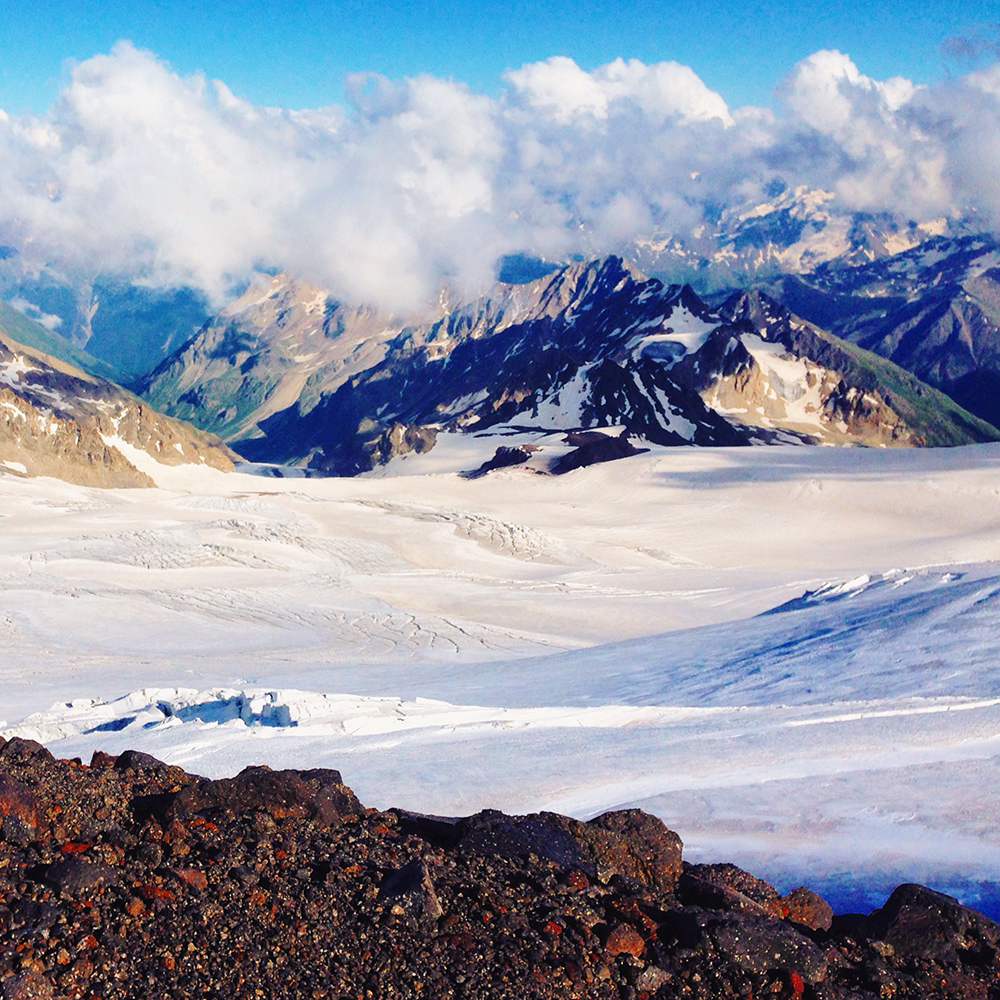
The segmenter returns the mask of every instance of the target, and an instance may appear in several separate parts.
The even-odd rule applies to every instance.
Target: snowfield
[[[552,478],[522,466],[465,481],[453,469],[474,467],[465,436],[376,479],[277,479],[147,463],[159,489],[95,490],[0,472],[0,733],[39,739],[63,757],[135,747],[210,777],[233,773],[246,764],[337,767],[365,803],[452,815],[491,806],[515,812],[550,809],[585,817],[626,804],[648,808],[681,834],[689,860],[733,860],[786,889],[807,882],[842,908],[870,908],[899,881],[924,881],[995,914],[1000,910],[1000,801],[995,792],[1000,765],[1000,445],[930,451],[815,448],[665,449]]]

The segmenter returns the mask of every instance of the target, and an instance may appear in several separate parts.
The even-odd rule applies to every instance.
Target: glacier
[[[992,913],[998,913],[1000,681],[996,652],[1000,605],[1000,445],[905,451],[854,448],[664,449],[552,478],[518,466],[466,481],[445,460],[468,461],[467,435],[458,454],[443,447],[436,466],[351,479],[275,479],[149,462],[157,489],[103,490],[0,473],[0,735],[36,738],[64,757],[135,747],[210,777],[233,773],[245,764],[337,767],[366,803],[453,815],[491,806],[515,813],[550,808],[586,818],[611,807],[641,805],[681,833],[689,860],[733,860],[788,889],[805,881],[843,909],[873,907],[899,881],[923,881]]]

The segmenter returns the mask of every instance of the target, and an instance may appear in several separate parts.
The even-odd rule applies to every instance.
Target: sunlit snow
[[[848,449],[663,449],[556,477],[515,466],[471,482],[454,474],[466,459],[481,462],[503,438],[452,435],[420,462],[392,463],[380,478],[283,480],[153,464],[157,490],[95,490],[0,472],[0,685],[0,731],[41,740],[63,756],[136,747],[200,773],[223,776],[247,764],[338,767],[365,802],[452,815],[490,806],[516,811],[549,808],[584,816],[627,804],[653,810],[681,834],[690,860],[734,860],[788,888],[805,881],[846,907],[874,905],[899,880],[927,881],[995,913],[1000,840],[996,782],[1000,760],[1000,676],[995,653],[1000,615],[1000,445],[935,451]]]

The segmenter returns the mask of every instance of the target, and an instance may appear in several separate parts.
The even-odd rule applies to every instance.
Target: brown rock
[[[813,891],[805,887],[798,887],[786,896],[766,904],[768,910],[774,914],[814,930],[830,931],[833,921],[833,911],[829,904]]]
[[[669,829],[656,817],[637,809],[629,809],[605,813],[587,823],[584,839],[596,866],[598,876],[605,882],[614,874],[622,874],[636,879],[659,891],[672,891],[682,868],[682,843],[680,837]]]
[[[30,835],[38,828],[41,810],[37,799],[28,787],[0,770],[0,831],[3,835],[3,839],[18,843],[25,842],[25,838],[31,839]]]
[[[610,930],[605,947],[611,955],[629,954],[637,958],[641,957],[646,947],[646,941],[636,929],[628,924],[619,924]]]

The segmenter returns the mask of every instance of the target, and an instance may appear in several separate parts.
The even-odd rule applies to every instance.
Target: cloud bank
[[[794,67],[778,88],[779,109],[731,108],[686,65],[618,60],[588,73],[564,56],[511,70],[497,99],[476,93],[460,83],[422,76],[397,82],[373,75],[348,79],[349,106],[293,111],[254,106],[201,75],[181,77],[151,54],[122,41],[111,52],[78,64],[54,106],[41,118],[0,115],[0,243],[16,246],[27,260],[125,274],[159,286],[198,286],[216,300],[259,267],[280,267],[321,282],[346,299],[412,309],[435,295],[443,278],[470,292],[490,284],[502,254],[525,252],[555,257],[615,251],[637,236],[685,234],[718,209],[761,201],[775,181],[831,191],[843,211],[886,211],[905,220],[974,213],[983,228],[1000,228],[1000,63],[930,88],[901,79],[873,81],[840,52],[819,51]]]

